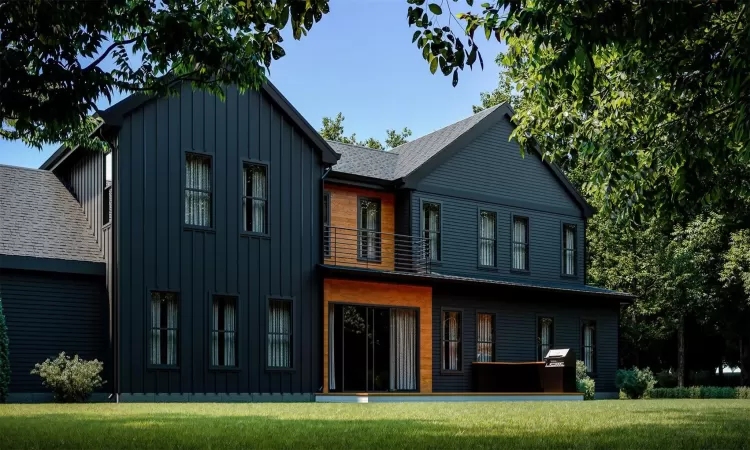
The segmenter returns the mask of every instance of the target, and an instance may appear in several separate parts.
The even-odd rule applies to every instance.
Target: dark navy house
[[[0,292],[9,327],[12,371],[11,400],[23,401],[48,399],[37,377],[28,375],[34,364],[62,352],[104,360],[106,385],[98,397],[124,401],[299,401],[394,400],[451,394],[458,399],[480,399],[472,375],[479,365],[541,361],[550,348],[569,348],[584,361],[602,396],[615,395],[620,305],[630,296],[586,285],[585,222],[594,212],[559,170],[535,154],[522,156],[517,143],[510,139],[512,111],[505,104],[489,109],[387,152],[324,140],[271,84],[254,93],[227,88],[225,101],[185,85],[180,96],[159,98],[132,96],[104,111],[95,136],[110,143],[110,153],[62,147],[38,169],[0,166]]]

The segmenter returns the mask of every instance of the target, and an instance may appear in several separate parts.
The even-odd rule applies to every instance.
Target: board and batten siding
[[[447,274],[487,278],[497,278],[580,284],[584,283],[584,217],[580,207],[552,172],[537,155],[521,155],[518,143],[508,140],[512,130],[508,121],[503,119],[489,129],[422,179],[411,196],[412,235],[421,235],[422,203],[426,201],[440,202],[442,218],[442,261],[433,267],[433,271]],[[479,210],[494,211],[497,215],[496,270],[479,267]],[[511,271],[512,218],[516,215],[529,218],[529,272],[521,274]],[[575,277],[562,276],[562,224],[574,224],[577,228],[577,260]]]
[[[554,321],[554,348],[569,348],[574,351],[577,359],[581,360],[581,320],[596,320],[596,354],[597,370],[594,376],[597,392],[617,392],[614,381],[618,363],[618,321],[619,303],[593,298],[589,299],[573,294],[551,294],[500,287],[493,289],[471,290],[434,287],[433,295],[433,392],[463,392],[472,390],[472,362],[476,360],[476,316],[478,312],[495,313],[495,361],[506,362],[527,362],[537,360],[537,321],[539,317],[552,317]],[[444,308],[462,309],[463,315],[463,374],[441,374],[441,312]]]
[[[312,393],[321,386],[321,288],[314,269],[321,257],[321,177],[323,170],[320,154],[264,92],[249,91],[242,94],[234,87],[226,88],[226,101],[184,85],[180,95],[148,102],[126,116],[119,137],[119,167],[120,193],[117,204],[119,217],[120,309],[122,328],[120,349],[122,362],[121,387],[122,393]],[[150,369],[148,360],[149,294],[151,290],[174,291],[180,293],[178,369]],[[212,157],[213,189],[213,229],[197,230],[184,226],[184,175],[186,150]],[[211,297],[214,293],[238,296],[238,370],[214,370],[209,367]],[[294,297],[293,370],[266,371],[267,306],[269,297]],[[253,236],[243,233],[241,191],[242,165],[246,159],[268,164],[269,201],[268,236]]]
[[[85,359],[97,359],[104,362],[103,378],[111,383],[111,361],[108,350],[107,315],[107,298],[102,277],[70,274],[3,269],[0,273],[0,291],[9,334],[11,376],[10,393],[44,393],[49,391],[42,384],[39,376],[29,374],[36,363],[40,363],[48,358],[53,359],[63,350],[69,356],[77,355]],[[106,390],[110,387],[105,385],[101,390]]]

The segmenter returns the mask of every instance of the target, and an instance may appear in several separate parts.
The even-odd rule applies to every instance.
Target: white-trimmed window
[[[496,213],[482,210],[479,214],[479,265],[485,267],[496,267]]]
[[[192,153],[186,153],[185,196],[185,224],[200,227],[212,227],[212,165],[210,156]]]
[[[527,217],[514,216],[513,219],[512,242],[512,269],[519,271],[529,271],[529,222]]]
[[[150,352],[149,361],[151,365],[164,366],[178,366],[179,336],[179,301],[178,294],[173,292],[163,292],[153,291],[151,294],[151,301],[150,316],[151,320],[150,335]]]
[[[237,357],[238,353],[237,326],[237,297],[214,295],[212,301],[212,318],[211,341],[211,365],[214,367],[236,367],[238,364]]]
[[[268,224],[268,169],[267,165],[246,163],[243,168],[244,181],[243,186],[243,200],[244,228],[247,232],[262,234],[267,234]]]

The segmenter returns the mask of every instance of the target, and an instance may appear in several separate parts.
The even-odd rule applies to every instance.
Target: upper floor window
[[[293,304],[291,300],[287,299],[270,299],[268,311],[268,335],[267,364],[268,368],[279,369],[292,368],[293,308]]]
[[[207,227],[212,227],[212,175],[211,158],[210,156],[191,153],[186,153],[185,199],[185,224],[194,226]]]
[[[562,245],[563,247],[562,251],[563,267],[563,274],[572,276],[576,275],[577,246],[576,237],[576,226],[571,224],[565,224],[563,227]]]
[[[554,322],[552,317],[541,317],[538,319],[537,334],[537,345],[538,349],[537,360],[542,361],[550,350],[554,347]]]
[[[259,164],[245,164],[243,168],[244,179],[243,188],[243,203],[244,223],[245,231],[254,233],[267,234],[268,212],[268,191],[267,166]]]
[[[380,212],[381,204],[379,199],[363,198],[359,198],[359,221],[358,246],[359,250],[358,254],[358,258],[362,259],[380,261]]]
[[[512,247],[512,270],[529,271],[529,227],[528,218],[515,216],[514,215],[513,220]]]
[[[325,191],[323,195],[323,222],[324,250],[324,257],[331,257],[331,250],[330,246],[331,236],[330,226],[331,220],[331,212],[330,208],[331,198],[331,194],[329,191]]]
[[[178,294],[171,292],[159,292],[155,291],[151,293],[151,302],[150,353],[149,361],[151,365],[177,366],[178,362],[179,334],[179,305]]]
[[[443,371],[462,371],[462,311],[456,311],[444,310],[442,313],[442,364],[441,366]]]
[[[481,362],[490,362],[494,361],[494,348],[495,326],[494,314],[488,313],[477,313],[477,357],[476,361]]]
[[[102,224],[106,225],[110,223],[112,215],[112,180],[113,182],[112,173],[113,170],[112,165],[112,152],[110,151],[104,156],[104,182],[103,191],[102,214],[103,219]]]
[[[596,322],[592,320],[584,320],[582,323],[582,329],[581,333],[582,341],[582,358],[586,368],[587,372],[592,373],[596,371]]]
[[[496,267],[496,213],[488,211],[480,211],[479,218],[479,265],[487,267]]]
[[[212,300],[212,318],[211,341],[211,365],[214,367],[236,367],[237,365],[237,315],[237,298],[232,296],[214,296]]]
[[[422,226],[423,236],[427,242],[426,245],[427,255],[431,261],[441,261],[441,204],[430,202],[424,202],[422,208]]]

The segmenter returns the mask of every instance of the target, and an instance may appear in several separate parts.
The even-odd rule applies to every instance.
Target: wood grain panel
[[[324,189],[330,193],[331,201],[331,221],[330,226],[338,228],[331,237],[331,257],[325,259],[326,264],[331,264],[355,267],[365,267],[393,271],[395,266],[394,255],[394,238],[388,234],[394,234],[394,194],[392,193],[326,183]],[[357,241],[358,216],[359,212],[358,201],[360,197],[376,198],[380,200],[381,206],[381,227],[382,237],[380,262],[358,260],[356,251]]]
[[[329,348],[328,337],[328,307],[330,302],[334,302],[388,306],[397,306],[418,308],[420,329],[419,342],[419,355],[420,393],[432,392],[432,287],[338,279],[324,279],[323,338],[323,365],[324,371],[323,392],[328,393],[328,353]]]

